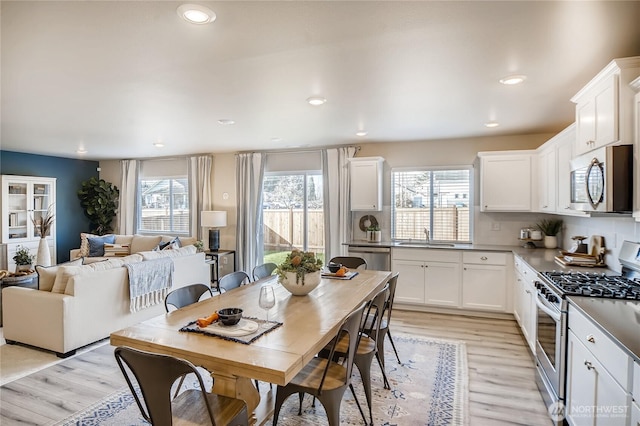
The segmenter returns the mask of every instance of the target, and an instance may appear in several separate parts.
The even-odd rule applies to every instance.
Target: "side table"
[[[219,292],[219,279],[223,276],[236,271],[235,262],[235,250],[218,249],[220,250],[205,250],[205,262],[211,265],[211,287],[214,288]]]
[[[7,287],[13,286],[17,286],[38,289],[38,277],[37,273],[33,273],[28,275],[16,277],[6,277],[0,280],[0,328],[3,324],[2,317],[2,290]]]

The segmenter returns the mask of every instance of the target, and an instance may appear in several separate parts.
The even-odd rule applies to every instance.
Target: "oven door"
[[[564,355],[564,344],[563,339],[565,334],[563,330],[564,324],[566,320],[562,312],[548,302],[544,296],[539,293],[536,296],[537,323],[536,330],[536,357],[538,362],[538,366],[544,375],[543,379],[547,387],[551,387],[556,395],[548,395],[553,400],[560,400],[564,399],[564,368],[565,364]]]

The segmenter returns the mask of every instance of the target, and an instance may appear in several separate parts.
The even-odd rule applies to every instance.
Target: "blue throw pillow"
[[[112,235],[106,235],[99,237],[92,237],[88,238],[89,248],[89,257],[99,257],[104,256],[104,244],[107,243],[111,244],[115,243],[115,235],[111,234]]]

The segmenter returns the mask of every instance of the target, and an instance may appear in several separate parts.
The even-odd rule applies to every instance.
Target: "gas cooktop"
[[[640,278],[631,279],[623,276],[607,275],[600,273],[552,271],[553,272],[543,272],[542,275],[566,295],[574,295],[621,299],[640,300]]]

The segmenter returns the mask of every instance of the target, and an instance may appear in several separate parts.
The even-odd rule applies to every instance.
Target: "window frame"
[[[150,236],[163,235],[169,234],[173,236],[183,236],[187,237],[191,235],[192,200],[191,193],[191,178],[189,172],[187,175],[181,176],[170,175],[162,176],[138,176],[137,180],[136,221],[135,229],[137,234]],[[142,180],[148,181],[157,180],[157,181],[166,180],[173,181],[171,180],[184,179],[187,181],[188,216],[189,220],[186,231],[164,230],[146,230],[142,229]],[[174,209],[171,207],[170,212],[171,222],[173,222]],[[172,189],[171,182],[168,186]],[[170,189],[170,195],[173,190]]]
[[[468,202],[469,212],[469,240],[435,240],[431,238],[430,241],[446,243],[465,244],[472,244],[474,233],[474,219],[475,199],[474,195],[475,181],[475,170],[473,165],[448,165],[444,166],[429,166],[413,167],[409,166],[392,168],[390,173],[391,211],[391,240],[395,242],[410,241],[413,239],[406,239],[396,238],[396,201],[395,174],[403,172],[423,172],[454,171],[467,170],[469,173],[469,198]],[[434,195],[433,190],[430,190],[429,212],[430,220],[430,236],[434,235],[433,234],[434,203],[433,205]],[[433,185],[433,180],[430,184]]]

